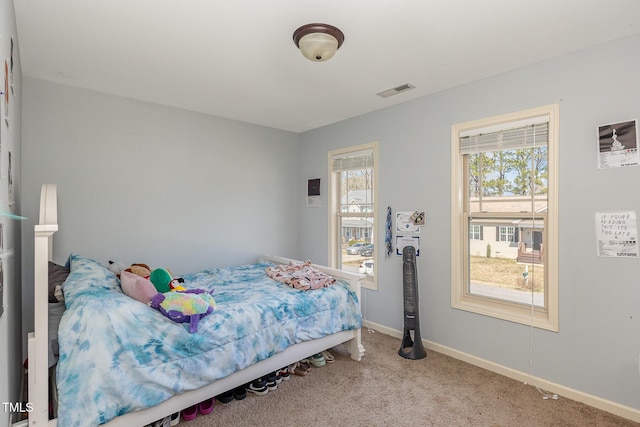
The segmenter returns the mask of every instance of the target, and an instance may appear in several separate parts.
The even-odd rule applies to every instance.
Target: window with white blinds
[[[373,150],[364,150],[366,151],[350,153],[337,154],[336,153],[331,162],[332,166],[332,172],[367,169],[372,169],[374,165],[374,155]]]
[[[468,154],[500,150],[511,150],[532,148],[547,145],[548,141],[548,121],[543,123],[535,124],[487,133],[479,133],[467,136],[461,136],[459,142],[459,150],[460,154]]]
[[[328,158],[329,164],[329,263],[332,267],[365,274],[366,278],[364,286],[377,290],[376,271],[376,231],[377,217],[376,198],[377,178],[376,163],[377,143],[373,143],[331,151]]]
[[[461,309],[557,331],[557,185],[558,105],[552,105],[515,113],[453,125],[452,130],[452,306]]]

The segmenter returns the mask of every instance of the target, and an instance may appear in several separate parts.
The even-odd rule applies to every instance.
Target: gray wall
[[[25,277],[24,304],[24,331],[32,330],[33,226],[37,220],[40,188],[43,183],[57,183],[60,231],[54,236],[54,261],[64,263],[69,253],[76,252],[106,263],[110,259],[127,263],[144,262],[153,267],[167,267],[176,275],[208,268],[252,262],[266,252],[292,257],[297,253],[297,201],[303,193],[298,184],[298,134],[194,113],[25,78],[24,83],[23,190],[25,222],[24,243]]]
[[[3,233],[3,244],[2,271],[3,293],[2,304],[5,310],[0,320],[0,402],[19,402],[22,377],[22,365],[23,361],[21,352],[14,350],[22,348],[21,319],[21,244],[20,235],[22,226],[21,222],[0,215]],[[4,92],[4,58],[10,58],[12,37],[14,42],[13,63],[14,85],[9,102],[9,126],[5,122],[4,94],[0,100],[1,107],[0,124],[0,211],[21,214],[20,196],[21,154],[20,148],[21,130],[21,100],[22,85],[19,53],[13,2],[9,0],[0,0],[0,91]],[[14,190],[14,204],[9,206],[8,181],[8,152],[12,154],[12,178]],[[0,406],[0,426],[8,425],[10,414]]]
[[[640,37],[634,37],[555,59],[304,133],[301,137],[301,178],[321,177],[326,196],[327,150],[379,140],[379,210],[391,206],[394,211],[426,209],[427,225],[421,236],[422,248],[418,273],[422,338],[521,372],[529,372],[530,327],[453,309],[450,305],[450,201],[450,125],[553,103],[560,103],[560,164],[559,333],[537,330],[533,332],[534,374],[554,383],[640,410],[639,356],[640,352],[640,260],[596,258],[594,213],[622,210],[640,211],[640,167],[597,170],[597,126],[637,118],[640,114]],[[403,329],[401,258],[385,258],[381,251],[376,255],[379,268],[379,290],[365,292],[366,319],[398,331]],[[300,258],[327,262],[327,209],[307,208],[300,199]],[[378,238],[384,242],[384,224],[378,224]]]

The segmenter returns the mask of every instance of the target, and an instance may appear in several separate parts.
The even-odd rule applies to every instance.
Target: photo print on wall
[[[601,169],[631,166],[638,166],[639,162],[637,140],[638,142],[638,133],[637,120],[632,120],[623,122],[599,126],[598,131],[598,167]]]

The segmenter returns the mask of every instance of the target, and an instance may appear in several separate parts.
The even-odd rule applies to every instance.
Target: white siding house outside
[[[531,220],[478,219],[473,221],[469,228],[469,250],[471,256],[485,256],[495,258],[507,258],[529,263],[542,263],[542,256],[544,248],[543,241],[544,230],[543,221],[535,222]],[[498,197],[482,197],[483,206],[492,206],[492,211],[501,212],[522,212],[531,207],[531,197],[515,196],[502,196]],[[547,207],[546,194],[535,196],[536,213],[546,212]],[[475,202],[472,197],[471,204]]]
[[[341,201],[342,210],[346,210],[350,213],[362,213],[364,216],[357,218],[343,218],[341,234],[344,243],[354,240],[360,240],[368,242],[372,242],[373,222],[372,209],[373,201],[366,201],[368,190],[351,190],[349,193],[349,201],[344,198]]]

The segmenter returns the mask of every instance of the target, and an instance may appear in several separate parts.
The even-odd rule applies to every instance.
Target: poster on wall
[[[4,97],[3,95],[4,103],[4,117],[5,123],[8,128],[9,124],[9,105],[10,97],[9,88],[10,72],[9,59],[5,59],[4,66],[4,87],[3,91]]]
[[[598,167],[601,169],[613,168],[639,165],[638,140],[638,133],[637,119],[623,122],[599,126],[598,131]]]
[[[420,228],[426,225],[426,216],[424,211],[410,211],[406,212],[396,212],[396,232],[401,233],[420,233]]]
[[[638,258],[638,253],[636,211],[621,211],[619,212],[605,212],[596,213],[595,217],[597,244],[597,257]]]
[[[307,185],[307,207],[322,207],[322,203],[320,189],[320,178],[316,178],[314,179],[309,179]]]
[[[404,247],[409,246],[413,246],[416,251],[416,256],[420,256],[420,236],[396,236],[396,255],[401,256],[403,251]]]

